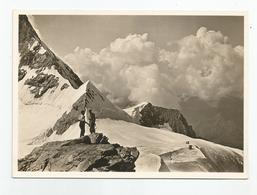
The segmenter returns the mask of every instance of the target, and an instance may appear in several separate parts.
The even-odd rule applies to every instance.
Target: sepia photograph
[[[220,13],[154,12],[121,12],[109,11],[101,12],[15,11],[13,15],[13,164],[13,177],[128,178],[247,178],[247,129],[245,123],[246,88],[244,75],[247,65],[244,57],[246,52],[245,25],[246,17],[244,13]]]

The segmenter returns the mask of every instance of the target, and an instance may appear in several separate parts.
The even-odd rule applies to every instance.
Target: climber
[[[81,130],[80,133],[80,137],[84,136],[85,132],[85,123],[86,125],[85,116],[85,112],[83,109],[81,112],[81,116],[80,114],[79,119],[80,123],[79,121],[79,126]]]
[[[95,121],[96,121],[95,114],[91,111],[93,110],[89,109],[89,112],[87,116],[89,123],[89,129],[91,134],[94,133],[95,133],[95,124],[96,126]]]

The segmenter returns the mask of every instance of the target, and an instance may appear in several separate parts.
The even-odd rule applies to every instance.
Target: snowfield
[[[182,171],[210,172],[208,171],[217,172],[223,171],[238,172],[242,171],[243,163],[243,151],[223,146],[199,139],[194,139],[181,134],[168,131],[161,129],[144,127],[139,125],[123,121],[107,119],[98,119],[96,132],[101,132],[109,138],[111,143],[118,143],[123,146],[132,147],[137,147],[140,153],[139,157],[136,162],[136,172],[143,172],[174,171]],[[45,141],[57,141],[78,138],[80,131],[78,124],[73,124],[63,135],[58,135],[54,134]],[[189,148],[188,141],[193,147],[192,151]],[[31,146],[30,150],[26,149],[29,153],[33,147]],[[85,134],[89,134],[88,129]]]

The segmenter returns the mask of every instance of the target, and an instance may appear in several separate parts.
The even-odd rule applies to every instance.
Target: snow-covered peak
[[[128,113],[128,114],[134,118],[135,118],[135,116],[147,105],[152,103],[148,102],[143,102],[141,103],[140,103],[134,106],[124,109],[124,111]]]
[[[94,85],[91,81],[87,81],[78,89],[67,90],[66,96],[61,96],[60,101],[66,100],[66,104],[63,104],[63,108],[56,115],[55,121],[52,125],[45,129],[45,131],[34,138],[32,142],[35,143],[41,142],[48,137],[54,133],[60,135],[67,131],[73,124],[77,122],[82,110],[92,110],[93,113],[95,113],[97,119],[109,118],[109,119],[126,121],[131,122],[133,121],[131,117],[124,111],[109,101]]]
[[[117,106],[112,103],[107,97],[100,92],[90,80],[89,80],[81,86],[78,90],[76,90],[74,97],[77,100],[73,102],[73,108],[75,107],[79,107],[78,110],[89,109],[90,109],[95,113],[98,118],[109,118],[118,120],[131,121],[132,121],[131,117],[125,112]]]

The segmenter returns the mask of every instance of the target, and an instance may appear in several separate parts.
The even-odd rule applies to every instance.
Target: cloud
[[[173,90],[178,94],[200,97],[202,99],[218,99],[225,96],[230,95],[242,97],[243,91],[243,46],[238,46],[234,48],[228,43],[228,38],[220,32],[208,31],[205,27],[201,27],[197,32],[196,35],[190,35],[178,41],[179,48],[177,51],[171,52],[164,50],[160,51],[160,60],[168,65],[172,71],[171,74],[177,79],[173,79]]]
[[[71,65],[84,81],[88,80],[92,80],[97,86],[103,92],[115,103],[123,107],[133,103],[138,103],[144,101],[149,101],[155,104],[168,107],[178,107],[179,97],[185,97],[196,96],[205,100],[217,100],[222,97],[229,95],[238,97],[242,97],[243,91],[243,47],[239,46],[233,47],[229,42],[228,38],[218,31],[210,31],[203,26],[193,35],[187,36],[171,44],[167,39],[167,43],[174,46],[169,49],[158,48],[154,42],[148,39],[148,34],[131,34],[124,38],[119,38],[110,43],[110,45],[97,53],[88,48],[75,48],[73,52],[65,56],[64,60]]]

